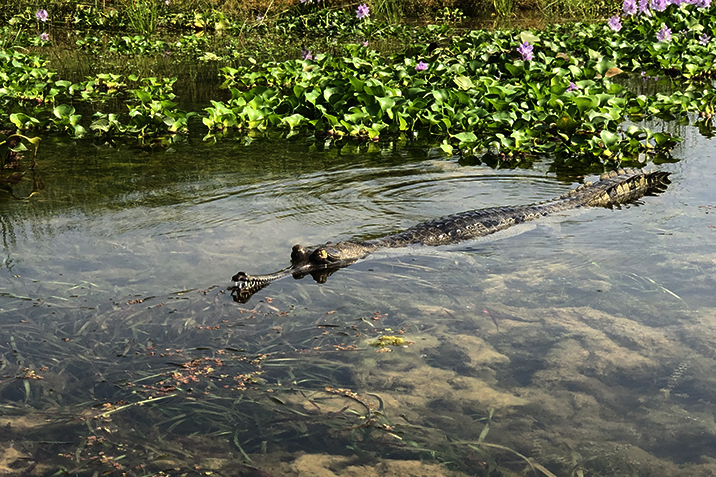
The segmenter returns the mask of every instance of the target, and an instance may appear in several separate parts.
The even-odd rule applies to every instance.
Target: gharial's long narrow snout
[[[273,273],[254,275],[250,275],[242,271],[232,277],[233,286],[229,287],[235,300],[244,303],[255,293],[273,282],[290,276],[299,279],[309,274],[319,283],[324,283],[329,275],[338,269],[350,265],[366,254],[360,245],[348,242],[340,242],[336,244],[329,242],[313,248],[307,248],[299,244],[293,246],[291,254],[291,266]]]

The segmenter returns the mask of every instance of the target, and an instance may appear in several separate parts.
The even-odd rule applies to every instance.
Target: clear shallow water
[[[383,253],[335,273],[325,284],[289,279],[272,284],[241,306],[222,291],[235,272],[265,273],[287,266],[291,245],[380,236],[435,217],[473,208],[533,203],[558,196],[576,185],[565,173],[556,178],[547,161],[512,171],[432,158],[428,149],[370,145],[320,151],[298,142],[261,140],[180,146],[170,153],[43,143],[39,172],[45,189],[29,201],[0,201],[2,240],[0,278],[0,423],[10,424],[0,443],[0,471],[46,475],[64,467],[73,475],[90,475],[97,470],[144,475],[171,470],[253,475],[250,466],[272,475],[313,475],[320,470],[346,476],[353,465],[364,475],[450,475],[483,475],[495,458],[504,470],[530,467],[516,452],[558,475],[686,475],[710,475],[714,469],[716,338],[716,262],[713,256],[716,170],[712,164],[714,143],[683,127],[684,142],[674,154],[681,161],[658,166],[672,172],[672,184],[664,194],[618,210],[595,209],[548,218],[520,234],[500,240],[469,242],[450,247]],[[381,335],[403,337],[408,346],[383,348],[372,346]]]

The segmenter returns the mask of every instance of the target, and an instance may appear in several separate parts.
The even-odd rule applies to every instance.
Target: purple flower
[[[622,26],[620,22],[620,19],[618,15],[615,15],[608,20],[608,25],[610,29],[617,32],[621,30]]]
[[[711,0],[696,0],[694,3],[695,6],[699,8],[709,8],[710,6]]]
[[[361,4],[358,8],[356,14],[356,15],[358,19],[362,19],[370,16],[369,13],[369,7],[365,4]]]
[[[638,9],[640,14],[643,14],[647,16],[651,16],[651,13],[649,9],[649,0],[639,0]]]
[[[45,9],[41,9],[36,12],[36,16],[37,20],[44,22],[48,20],[48,13]]]
[[[667,6],[667,0],[651,0],[651,8],[656,11],[661,12],[665,10]]]
[[[43,41],[49,41],[50,39],[50,37],[48,33],[43,33],[40,35],[40,39]]]
[[[423,62],[424,61],[419,61],[415,68],[416,71],[422,71],[427,70],[428,66],[429,65]]]
[[[365,41],[363,41],[362,44],[364,47],[368,47],[369,43],[367,40]]]
[[[523,61],[530,61],[534,58],[533,51],[533,45],[531,45],[526,41],[517,48],[517,52],[521,54]]]
[[[308,50],[302,49],[301,51],[301,55],[303,60],[312,60],[313,58],[313,57],[312,53]]]
[[[625,14],[629,15],[633,15],[637,13],[637,5],[636,0],[624,0],[623,5],[623,10]]]
[[[709,45],[708,44],[711,38],[705,33],[703,33],[699,38],[699,43],[703,46]]]
[[[671,39],[671,30],[664,24],[662,24],[662,28],[661,29],[656,35],[657,41],[662,42],[669,42]]]
[[[566,92],[579,91],[580,89],[574,82],[570,82],[570,83],[567,89],[566,88]]]
[[[260,21],[259,22],[263,20],[263,16],[261,15],[259,15],[256,17],[256,21]]]

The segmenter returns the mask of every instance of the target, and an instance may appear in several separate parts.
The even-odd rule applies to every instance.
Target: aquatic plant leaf
[[[609,148],[613,146],[618,143],[620,139],[618,135],[613,133],[606,130],[602,130],[600,134],[601,139],[606,147]]]
[[[540,42],[540,38],[534,33],[529,31],[522,31],[519,35],[519,37],[522,43],[527,42],[531,45],[532,45],[536,44]]]
[[[462,132],[464,133],[459,133],[453,136],[454,138],[458,139],[461,143],[466,142],[464,143],[469,143],[476,142],[477,140],[477,136],[472,132]]]
[[[574,98],[573,100],[580,112],[580,113],[584,113],[584,112],[592,109],[598,106],[599,102],[597,98],[589,96],[582,95]]]
[[[459,88],[463,90],[468,90],[475,87],[472,81],[469,77],[465,76],[455,76],[454,81]]]

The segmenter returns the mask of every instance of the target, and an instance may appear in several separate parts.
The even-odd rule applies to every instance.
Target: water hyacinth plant
[[[356,14],[356,18],[361,19],[368,18],[370,15],[369,8],[367,4],[361,4],[358,8]]]
[[[616,32],[620,31],[622,27],[619,16],[615,15],[608,20],[608,25],[610,29]]]
[[[638,10],[638,6],[637,5],[636,0],[624,0],[623,5],[623,12],[628,15],[634,15],[636,14]]]
[[[534,59],[533,50],[533,46],[528,43],[530,42],[525,41],[517,48],[517,52],[522,56],[523,61],[530,61]]]
[[[662,24],[662,26],[660,30],[656,33],[656,37],[657,41],[662,42],[667,42],[671,41],[672,37],[671,35],[672,35],[671,29],[666,26],[667,25]]]
[[[47,61],[29,53],[4,51],[2,61],[9,65],[0,101],[0,120],[23,130],[52,131],[68,135],[125,136],[141,140],[173,140],[195,128],[214,139],[227,129],[285,130],[287,135],[328,133],[333,140],[428,136],[441,143],[443,151],[481,155],[487,153],[517,160],[524,155],[559,154],[603,161],[671,147],[676,138],[638,126],[622,127],[625,120],[660,116],[674,118],[695,111],[712,114],[715,94],[711,86],[673,87],[673,93],[641,97],[609,79],[623,70],[646,71],[652,79],[659,70],[669,69],[670,76],[697,79],[713,76],[716,53],[706,50],[713,35],[712,9],[684,2],[680,7],[671,1],[663,11],[650,10],[651,16],[640,14],[635,0],[624,0],[625,17],[616,16],[601,24],[552,26],[538,32],[518,32],[503,32],[472,31],[455,37],[448,28],[413,29],[410,45],[390,55],[365,46],[383,26],[367,20],[371,12],[366,4],[340,11],[311,11],[300,31],[301,41],[313,41],[311,34],[323,27],[322,34],[335,34],[342,24],[350,26],[346,47],[331,45],[319,55],[305,47],[289,61],[247,61],[245,66],[221,68],[220,80],[231,98],[211,99],[211,105],[198,113],[179,110],[172,90],[163,86],[163,78],[95,77],[76,84],[56,78]],[[234,56],[213,48],[204,36],[189,34],[172,43],[139,35],[102,40],[86,37],[80,47],[93,54],[156,54],[172,60],[191,53],[196,58],[210,58],[219,66]],[[79,115],[107,95],[124,95],[127,103],[121,111]],[[667,44],[672,31],[690,31]],[[643,42],[643,38],[655,39],[658,32],[661,43]],[[86,102],[87,107],[73,109],[78,102]],[[533,48],[540,44],[539,56]]]
[[[639,0],[638,6],[638,10],[639,14],[647,16],[651,16],[651,12],[649,6],[649,0]]]

